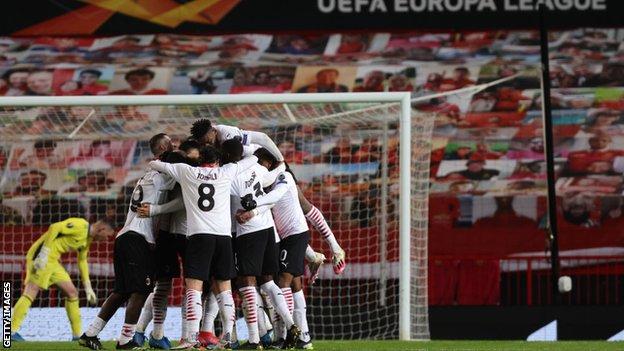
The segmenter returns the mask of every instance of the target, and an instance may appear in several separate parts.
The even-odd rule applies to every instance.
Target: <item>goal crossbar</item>
[[[5,107],[9,106],[22,107],[49,106],[102,106],[125,105],[168,105],[172,104],[181,105],[230,104],[239,104],[316,103],[350,103],[367,102],[371,103],[394,102],[399,103],[410,98],[410,93],[404,92],[388,92],[386,93],[319,93],[297,94],[229,94],[201,95],[142,95],[76,96],[34,96],[12,97],[0,97],[0,106]]]

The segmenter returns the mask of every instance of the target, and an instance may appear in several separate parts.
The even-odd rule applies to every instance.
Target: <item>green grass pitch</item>
[[[526,350],[533,351],[599,351],[624,350],[624,343],[618,342],[585,341],[547,342],[500,341],[441,341],[419,342],[381,341],[363,341],[314,341],[315,350],[322,351],[326,350],[331,351],[353,350],[358,351],[396,350],[419,351],[522,351]],[[88,350],[71,342],[26,342],[12,344],[11,350],[54,351]],[[105,342],[104,346],[106,350],[114,350],[114,342]]]

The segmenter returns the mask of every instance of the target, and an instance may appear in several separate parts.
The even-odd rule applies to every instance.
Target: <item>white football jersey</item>
[[[265,148],[279,160],[277,161],[283,161],[283,156],[277,146],[265,133],[259,132],[242,130],[236,127],[223,125],[215,125],[214,128],[217,132],[217,138],[220,143],[238,137],[243,145],[244,146],[251,146],[252,144],[256,144],[261,147]]]
[[[202,234],[209,234],[225,236],[231,236],[230,203],[231,183],[239,173],[257,163],[257,158],[253,156],[244,159],[237,163],[228,164],[221,167],[210,168],[202,167],[194,167],[184,164],[170,164],[157,161],[150,162],[150,167],[167,174],[174,178],[181,186],[185,208],[187,213],[187,235]]]
[[[250,145],[250,139],[248,133],[236,127],[224,125],[215,125],[214,128],[216,129],[219,142],[224,142],[224,141],[232,139],[236,137],[240,138],[243,145]]]
[[[167,191],[173,189],[176,181],[170,177],[153,170],[149,170],[140,178],[135,187],[131,198],[130,205],[124,226],[119,232],[117,237],[129,231],[133,231],[144,236],[147,242],[151,243],[155,243],[154,234],[154,230],[156,227],[155,219],[151,218],[142,218],[137,215],[137,209],[143,203],[160,204],[167,195]]]
[[[287,191],[274,206],[272,210],[276,229],[281,239],[283,239],[289,236],[303,233],[309,230],[305,216],[299,202],[297,186],[292,175],[288,172],[282,172],[278,177],[273,187],[278,186],[287,186]]]
[[[269,175],[269,171],[258,163],[250,168],[238,174],[236,178],[232,183],[232,214],[235,215],[238,210],[244,210],[241,204],[241,198],[251,193],[255,199],[265,195],[263,188],[263,179]],[[235,222],[237,237],[246,234],[270,228],[274,226],[273,218],[270,211],[265,211],[243,224]]]

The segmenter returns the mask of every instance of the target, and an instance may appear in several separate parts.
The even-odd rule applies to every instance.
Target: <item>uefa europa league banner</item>
[[[87,0],[11,0],[2,3],[1,35],[20,35],[29,36],[52,35],[104,35],[163,32],[193,34],[211,34],[233,31],[312,30],[376,30],[445,29],[530,29],[538,26],[540,5],[546,9],[546,20],[549,27],[567,28],[574,27],[616,27],[624,25],[624,1],[620,0],[292,0],[171,0],[164,1],[138,0],[115,1]]]

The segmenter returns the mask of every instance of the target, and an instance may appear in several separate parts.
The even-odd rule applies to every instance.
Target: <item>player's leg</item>
[[[80,336],[82,331],[82,326],[80,314],[79,302],[79,298],[78,291],[70,279],[66,281],[60,281],[55,283],[58,288],[62,291],[65,296],[65,308],[70,324],[72,331],[72,336],[73,340],[77,340]],[[70,278],[66,271],[65,273],[68,279]]]
[[[288,304],[281,288],[275,282],[274,275],[280,277],[281,266],[279,263],[281,259],[280,255],[288,255],[285,248],[283,254],[280,251],[282,243],[276,243],[276,235],[273,229],[273,236],[268,236],[265,249],[265,255],[263,263],[263,275],[259,277],[258,284],[263,292],[269,296],[276,313],[284,324],[286,328],[290,328],[294,323],[292,316],[288,309]],[[284,286],[289,288],[290,282],[287,276],[284,276]],[[275,329],[276,335],[280,334],[276,324]]]
[[[221,338],[222,346],[227,347],[234,341],[233,334],[233,329],[235,325],[236,316],[235,305],[232,293],[231,279],[236,276],[231,236],[214,236],[216,245],[215,254],[212,261],[212,273],[215,280],[216,294],[217,301],[220,310],[223,327],[223,334]]]
[[[172,287],[172,278],[180,276],[180,270],[178,258],[177,247],[174,235],[165,231],[160,231],[156,241],[155,255],[156,257],[156,276],[157,280],[152,302],[153,324],[153,329],[150,335],[149,344],[152,348],[162,349],[170,348],[170,342],[164,335],[164,322],[166,318],[168,298]]]
[[[146,339],[145,332],[149,324],[152,320],[153,316],[153,300],[154,292],[151,292],[148,296],[142,309],[139,319],[137,323],[135,334],[135,340],[137,344],[142,345],[144,344]]]
[[[188,242],[186,234],[175,234],[175,243],[177,255],[177,262],[179,271],[181,274],[184,265],[187,245]],[[181,312],[181,338],[180,343],[186,340],[187,331],[186,329],[186,325],[184,322],[186,319],[186,295],[182,293]],[[179,273],[178,277],[182,277]]]
[[[257,309],[258,329],[260,337],[260,343],[266,348],[270,341],[271,340],[270,331],[272,329],[272,325],[269,320],[268,316],[266,315],[264,301],[257,287],[255,290],[256,295]]]
[[[22,294],[14,306],[13,311],[11,323],[11,327],[12,339],[15,341],[23,341],[22,337],[18,333],[19,330],[29,310],[32,303],[35,300],[41,288],[31,281],[27,278]]]
[[[124,234],[116,238],[114,244],[113,261],[115,278],[113,291],[104,302],[97,316],[93,319],[79,339],[79,345],[95,350],[103,349],[98,336],[110,319],[122,305],[126,302],[130,295],[129,291],[130,287],[127,285],[131,282],[130,271],[126,261],[128,242],[128,235]]]
[[[124,321],[118,341],[117,349],[122,349],[126,348],[131,349],[140,345],[136,344],[133,339],[140,313],[147,297],[154,287],[154,259],[149,245],[144,236],[137,233],[129,232],[120,236],[119,238],[128,237],[122,240],[125,245],[123,253],[125,266],[125,291],[129,296],[126,308]]]
[[[219,306],[215,294],[211,291],[216,290],[216,287],[212,286],[206,291],[204,291],[204,296],[203,315],[199,338],[199,339],[204,347],[218,344],[219,340],[215,335],[214,323],[219,313]]]
[[[235,248],[236,266],[238,277],[237,279],[240,293],[243,303],[243,309],[245,313],[245,319],[248,329],[249,334],[248,345],[244,347],[253,348],[257,348],[260,342],[260,335],[258,323],[258,307],[256,283],[256,276],[260,276],[263,271],[263,264],[267,239],[269,235],[273,235],[272,227],[271,230],[263,230],[238,236],[235,241]]]
[[[150,335],[150,346],[155,347],[157,340],[164,340],[164,323],[166,316],[168,299],[172,286],[172,278],[164,278],[157,281],[154,293],[154,297],[152,302],[153,308],[153,329]]]
[[[179,346],[190,348],[198,344],[198,336],[202,311],[202,299],[203,281],[210,281],[210,269],[212,260],[215,250],[215,241],[214,236],[205,234],[197,234],[189,237],[185,255],[184,265],[186,310],[185,320],[187,336],[187,342]]]
[[[312,346],[307,319],[306,302],[303,292],[303,276],[299,276],[294,279],[292,285],[294,305],[293,317],[295,321],[296,325],[298,325],[301,330],[300,340],[297,344],[297,348],[308,349],[312,349]]]
[[[129,295],[118,291],[113,291],[104,302],[97,316],[91,321],[86,330],[81,336],[79,340],[79,345],[87,347],[93,350],[98,350],[103,349],[98,337],[99,333],[103,330],[107,323],[121,306],[128,300]],[[116,282],[117,280],[117,273],[116,275]],[[116,284],[115,283],[117,289],[117,282]]]
[[[131,294],[128,300],[124,321],[118,342],[118,349],[123,348],[126,344],[129,349],[131,344],[133,348],[143,346],[141,345],[136,345],[133,341],[134,334],[136,329],[136,325],[142,308],[148,295],[148,292],[136,292]]]
[[[289,310],[292,314],[294,307],[293,293],[291,287],[294,278],[303,276],[304,270],[305,253],[309,240],[309,232],[307,231],[302,233],[291,235],[283,239],[280,243],[280,268],[279,285],[287,302]],[[299,327],[302,327],[295,322],[295,328],[289,329],[286,340],[286,346],[290,347],[294,347],[301,334]]]

